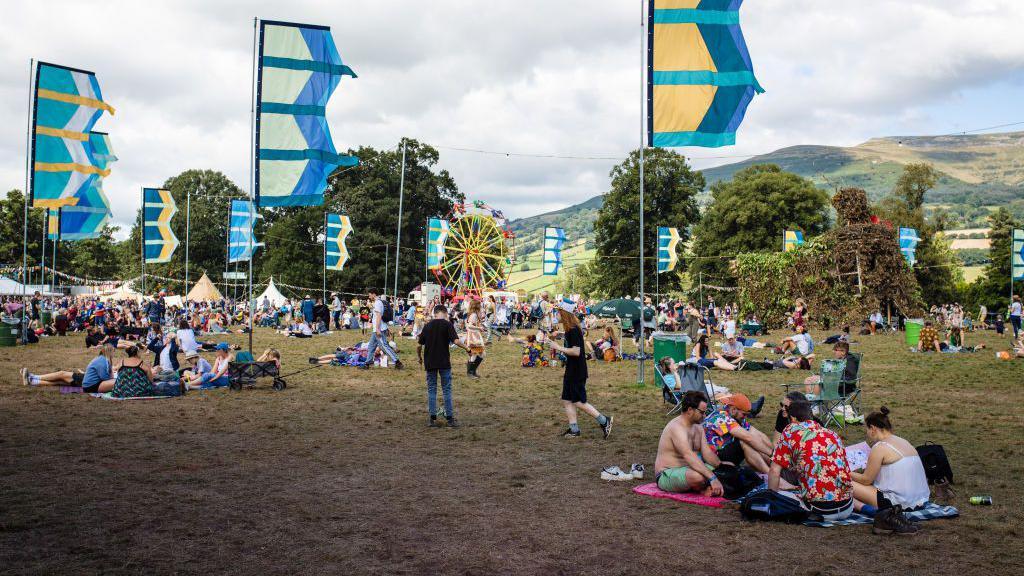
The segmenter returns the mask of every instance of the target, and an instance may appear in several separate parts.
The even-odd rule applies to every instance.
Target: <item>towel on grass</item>
[[[637,494],[659,498],[667,499],[714,508],[722,508],[729,500],[719,497],[709,497],[696,493],[677,493],[662,491],[655,482],[633,487],[633,492]]]

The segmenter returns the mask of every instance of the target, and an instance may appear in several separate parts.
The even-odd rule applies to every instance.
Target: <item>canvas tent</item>
[[[101,295],[101,299],[108,301],[133,300],[139,302],[145,298],[141,293],[135,291],[128,287],[128,283],[126,283],[121,285],[115,290],[111,292],[106,292]]]
[[[203,301],[207,302],[219,300],[223,298],[221,294],[205,273],[204,273],[189,292],[185,299],[188,301]]]
[[[5,277],[0,277],[0,295],[16,295],[20,296],[24,293],[25,289],[24,285],[9,278]],[[27,293],[30,295],[33,293],[29,292]]]
[[[258,310],[266,297],[274,307],[279,307],[285,303],[286,299],[276,287],[271,276],[267,288],[256,299],[256,306]]]

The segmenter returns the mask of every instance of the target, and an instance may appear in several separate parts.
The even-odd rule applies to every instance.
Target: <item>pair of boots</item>
[[[902,535],[911,535],[915,534],[919,531],[919,527],[907,517],[900,506],[894,506],[879,511],[875,514],[872,532],[877,535],[891,534]]]
[[[473,378],[479,378],[477,371],[478,368],[483,361],[483,356],[478,356],[475,360],[471,360],[467,361],[467,375]]]

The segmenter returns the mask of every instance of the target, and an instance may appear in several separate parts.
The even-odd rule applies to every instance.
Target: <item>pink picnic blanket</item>
[[[641,495],[667,499],[714,508],[721,508],[728,500],[721,497],[709,497],[694,493],[673,493],[664,491],[659,488],[656,483],[648,483],[633,488],[634,493]]]

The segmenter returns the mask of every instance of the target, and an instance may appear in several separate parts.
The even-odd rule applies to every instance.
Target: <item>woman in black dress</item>
[[[565,355],[565,368],[561,398],[569,424],[568,429],[563,433],[563,437],[572,438],[581,436],[576,414],[581,410],[594,417],[602,429],[604,438],[610,436],[614,417],[602,415],[599,410],[587,402],[586,381],[588,376],[584,338],[578,319],[575,314],[576,304],[564,299],[557,308],[564,333],[564,346],[553,340],[549,341],[550,348]]]

